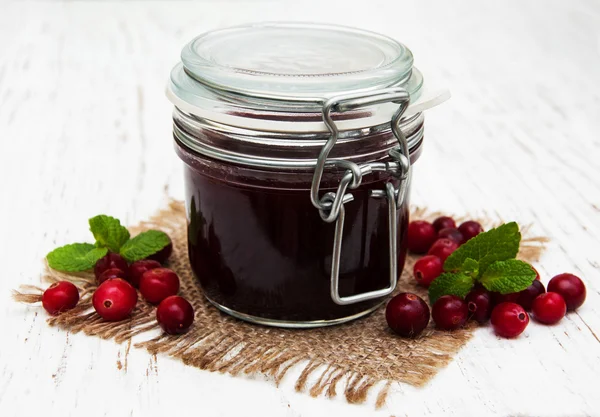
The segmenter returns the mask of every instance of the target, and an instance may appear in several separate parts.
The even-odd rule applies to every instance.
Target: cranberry
[[[473,221],[466,221],[461,224],[458,229],[462,234],[465,242],[479,234],[484,231],[480,223]]]
[[[189,329],[194,319],[194,310],[190,303],[182,297],[173,295],[166,298],[158,305],[156,313],[157,320],[162,329],[167,333],[172,335],[184,333]]]
[[[386,308],[386,319],[389,326],[394,332],[404,337],[416,337],[427,327],[430,317],[430,313],[429,308],[422,298],[412,293],[400,293],[390,300]]]
[[[442,238],[435,241],[435,242],[428,251],[428,255],[434,255],[440,258],[443,263],[460,245],[452,240],[446,238]]]
[[[135,288],[139,287],[140,280],[142,275],[147,271],[153,269],[162,267],[158,261],[146,259],[142,260],[136,261],[130,265],[128,273],[129,277],[129,281]]]
[[[502,303],[506,302],[517,303],[517,299],[519,298],[519,293],[514,293],[502,294],[498,292],[491,292],[490,295],[491,293],[492,306],[495,306]]]
[[[97,313],[104,319],[108,321],[119,321],[128,318],[135,307],[137,300],[137,293],[133,286],[123,279],[118,278],[114,279],[110,279],[104,282],[97,288],[92,297],[92,304]]]
[[[560,294],[553,292],[548,292],[538,296],[533,302],[532,308],[535,319],[540,322],[546,324],[554,324],[561,320],[565,316],[567,309],[567,305],[564,299]]]
[[[541,294],[546,292],[544,286],[540,281],[534,280],[530,286],[518,293],[516,303],[522,306],[527,311],[531,310],[534,299]]]
[[[101,273],[98,277],[97,280],[98,285],[109,279],[119,278],[126,279],[127,274],[123,271],[121,269],[115,268],[110,268]]]
[[[147,271],[141,276],[139,288],[142,295],[147,301],[153,304],[157,304],[159,303],[169,296],[176,295],[179,290],[180,283],[177,274],[173,271],[167,268],[156,268]]]
[[[437,233],[432,224],[425,221],[414,221],[409,223],[407,231],[407,245],[409,250],[415,253],[426,253],[437,238]]]
[[[490,292],[483,288],[477,288],[470,291],[468,295],[465,298],[468,308],[470,317],[471,317],[481,324],[485,323],[490,318],[492,309],[492,301]]]
[[[69,281],[60,281],[52,284],[49,288],[45,290],[42,296],[42,305],[47,312],[52,315],[56,315],[60,313],[74,308],[77,304],[79,300],[79,293],[77,287]]]
[[[153,260],[157,261],[161,263],[165,263],[171,255],[173,250],[173,246],[171,241],[169,241],[169,243],[162,249],[154,254],[149,256],[147,259]]]
[[[415,262],[413,269],[414,276],[417,282],[423,286],[428,287],[434,279],[438,277],[443,271],[443,263],[439,257],[432,255],[426,255],[421,258]]]
[[[464,242],[464,238],[462,234],[458,229],[454,228],[443,228],[445,229],[441,229],[438,233],[438,238],[447,238],[454,241],[455,242],[460,245]]]
[[[507,338],[514,338],[521,334],[525,329],[529,322],[529,316],[522,306],[511,302],[502,302],[493,309],[491,317],[491,323],[497,335]]]
[[[101,274],[107,270],[115,268],[127,273],[128,269],[128,265],[125,259],[120,255],[116,253],[110,252],[102,258],[97,261],[94,268],[94,273],[97,280],[99,280]],[[126,278],[125,276],[121,278]]]
[[[446,228],[456,228],[456,224],[454,220],[450,217],[446,216],[442,216],[435,219],[432,224],[436,231],[439,231]]]
[[[548,292],[555,292],[559,294],[564,298],[568,310],[575,310],[583,304],[586,298],[586,288],[582,280],[573,274],[565,273],[556,276],[551,279],[548,284]]]
[[[438,328],[445,330],[453,330],[463,326],[466,322],[468,317],[468,307],[464,300],[454,295],[446,295],[439,298],[434,304],[432,310],[432,316]]]

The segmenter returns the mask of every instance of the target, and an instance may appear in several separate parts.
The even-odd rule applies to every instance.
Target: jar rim
[[[290,134],[286,132],[261,132],[222,124],[199,118],[175,108],[173,115],[173,136],[175,143],[193,153],[236,165],[279,170],[314,170],[319,153],[329,138],[329,133],[322,132],[318,133]],[[331,155],[332,159],[342,159],[357,163],[364,163],[388,159],[388,152],[398,146],[398,139],[393,135],[389,123],[364,129],[341,132]],[[400,127],[407,140],[409,150],[411,154],[422,145],[424,133],[424,117],[422,112],[401,120]]]

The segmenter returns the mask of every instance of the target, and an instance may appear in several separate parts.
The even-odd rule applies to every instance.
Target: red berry
[[[427,327],[430,317],[430,313],[429,308],[422,298],[412,293],[400,293],[390,300],[386,308],[386,319],[389,326],[394,332],[404,337],[416,337]]]
[[[541,294],[546,292],[544,286],[540,281],[534,280],[530,286],[518,293],[516,303],[522,306],[527,311],[531,310],[534,299]]]
[[[432,317],[438,328],[445,330],[454,330],[462,326],[466,323],[468,316],[468,307],[464,300],[454,295],[446,295],[439,298],[434,304],[432,310]]]
[[[414,221],[409,223],[407,231],[407,245],[409,250],[415,253],[426,253],[437,238],[437,232],[434,228],[433,225],[425,221]]]
[[[60,313],[74,308],[77,304],[79,300],[79,293],[77,287],[69,281],[60,281],[52,284],[49,288],[45,290],[42,296],[42,305],[47,312],[52,315],[56,315]]]
[[[171,241],[169,241],[169,243],[162,249],[156,253],[152,255],[150,255],[147,259],[153,260],[157,261],[161,263],[165,263],[171,255],[173,250],[173,246]]]
[[[110,252],[102,258],[97,261],[94,268],[94,273],[97,280],[99,279],[100,275],[104,272],[109,269],[119,269],[125,273],[127,273],[128,269],[128,265],[125,259],[120,255],[116,253]]]
[[[556,276],[551,279],[548,284],[548,292],[555,292],[559,294],[564,298],[568,310],[575,310],[583,304],[586,298],[586,288],[582,280],[573,274],[565,273]]]
[[[436,231],[439,231],[445,228],[456,228],[456,224],[454,220],[450,217],[446,216],[442,216],[435,219],[432,224]]]
[[[432,255],[426,255],[421,258],[415,262],[413,269],[414,276],[417,282],[421,285],[428,287],[434,279],[438,277],[443,271],[443,264],[440,258],[436,256]]]
[[[127,275],[125,272],[120,269],[116,268],[110,268],[101,273],[98,277],[97,280],[98,285],[109,279],[119,278],[124,279],[126,279]]]
[[[538,296],[533,302],[532,308],[535,319],[540,322],[546,324],[554,324],[561,320],[565,316],[567,309],[567,304],[560,294],[553,292],[548,292]]]
[[[498,292],[490,292],[491,296],[492,306],[495,306],[502,303],[506,302],[517,303],[517,299],[519,298],[519,293],[514,293],[502,294]]]
[[[484,231],[480,223],[473,221],[466,221],[461,224],[458,229],[463,236],[465,242],[472,238],[476,236],[480,233]]]
[[[525,310],[518,304],[510,302],[502,302],[493,309],[491,317],[491,323],[497,335],[507,338],[514,338],[521,334],[527,326],[529,322],[529,317]]]
[[[433,255],[439,257],[443,263],[459,246],[459,244],[450,239],[442,238],[435,241],[435,242],[428,251],[428,255]]]
[[[162,329],[167,333],[172,335],[184,333],[189,329],[194,319],[194,312],[193,308],[189,302],[180,296],[170,296],[166,298],[158,305],[156,313],[157,320]]]
[[[447,238],[454,241],[455,242],[460,245],[463,243],[464,238],[462,234],[458,229],[454,228],[443,228],[445,229],[441,229],[438,233],[438,238]]]
[[[114,279],[110,279],[104,282],[97,288],[92,297],[92,303],[95,310],[104,320],[111,321],[119,321],[128,318],[135,307],[137,300],[137,292],[128,282],[119,278]]]
[[[178,294],[180,284],[178,276],[175,272],[167,268],[157,268],[146,271],[141,278],[139,288],[142,295],[147,301],[153,304],[157,304],[159,303],[169,296]]]
[[[483,288],[477,288],[472,290],[471,290],[465,298],[469,312],[469,316],[476,320],[481,324],[485,323],[490,318],[492,310],[492,302],[490,292]]]
[[[146,259],[143,260],[135,261],[129,267],[129,271],[128,275],[129,277],[129,281],[135,288],[139,287],[140,280],[142,275],[147,271],[153,269],[162,267],[158,261]]]

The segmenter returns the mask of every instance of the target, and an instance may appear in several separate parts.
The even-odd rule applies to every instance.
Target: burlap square
[[[150,354],[165,354],[182,360],[185,364],[206,370],[237,375],[259,373],[269,375],[278,385],[292,367],[302,367],[295,384],[296,389],[314,396],[343,394],[349,403],[364,402],[370,389],[377,386],[376,406],[382,406],[391,383],[399,382],[422,386],[435,376],[437,372],[448,364],[457,352],[472,336],[473,325],[453,332],[438,331],[431,324],[421,336],[414,340],[397,337],[387,327],[382,307],[369,316],[347,324],[311,330],[295,330],[272,328],[245,323],[222,313],[206,301],[192,275],[188,261],[185,210],[182,202],[171,202],[168,208],[159,212],[148,221],[131,228],[132,235],[147,229],[160,229],[170,234],[175,248],[168,266],[176,271],[181,279],[181,295],[190,301],[195,309],[195,321],[191,330],[183,336],[163,335],[135,343],[134,347],[146,349]],[[92,274],[66,275],[49,269],[45,277],[49,281],[69,279],[81,287],[81,301],[75,309],[47,320],[50,325],[56,325],[73,332],[80,332],[122,343],[159,329],[155,317],[155,307],[140,299],[131,320],[115,323],[104,322],[91,308],[91,295],[96,287]],[[417,257],[409,254],[397,291],[410,291],[418,294],[427,300],[426,290],[413,284],[412,267]],[[526,236],[528,230],[524,230],[520,258],[532,262],[539,258],[545,239]],[[27,302],[39,301],[39,296],[15,292],[15,299]],[[414,210],[411,219],[431,219],[438,214]],[[480,219],[484,226],[491,227],[494,220]]]

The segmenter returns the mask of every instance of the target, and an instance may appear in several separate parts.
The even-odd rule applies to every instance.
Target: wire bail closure
[[[311,186],[310,200],[326,223],[336,222],[332,257],[331,278],[331,297],[336,304],[345,305],[382,297],[391,294],[397,285],[397,210],[404,203],[411,174],[410,158],[407,140],[400,128],[400,121],[410,102],[410,97],[407,91],[400,87],[394,87],[367,94],[363,93],[344,95],[333,97],[324,102],[322,113],[323,121],[332,134],[321,150],[318,157]],[[374,198],[386,198],[388,205],[388,218],[390,273],[389,286],[378,290],[342,297],[339,293],[339,275],[345,212],[344,205],[354,199],[352,193],[347,193],[347,189],[357,189],[361,184],[363,176],[378,171],[389,172],[400,181],[397,189],[389,180],[383,190],[370,190],[370,196]],[[391,121],[391,129],[397,140],[399,146],[389,150],[390,162],[376,162],[359,165],[350,161],[338,159],[326,159],[338,140],[339,130],[331,116],[332,110],[340,113],[372,105],[382,104],[390,102],[400,104]],[[325,166],[345,168],[346,170],[335,192],[328,192],[319,198],[319,189]]]

